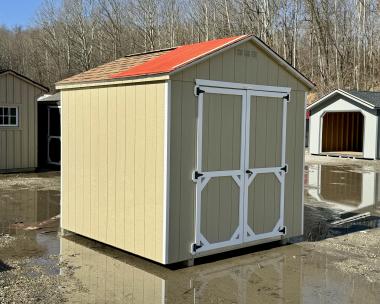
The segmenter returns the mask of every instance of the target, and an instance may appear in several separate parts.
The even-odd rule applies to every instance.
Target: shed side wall
[[[194,224],[195,184],[191,179],[191,174],[195,167],[196,157],[196,119],[197,103],[194,94],[195,79],[203,79],[252,84],[291,87],[291,101],[288,105],[286,162],[290,166],[286,178],[285,203],[285,224],[288,229],[286,235],[290,237],[302,234],[302,216],[303,210],[302,201],[303,193],[304,127],[306,86],[300,82],[269,57],[260,49],[251,42],[247,42],[184,70],[172,76],[171,100],[170,189],[169,246],[169,263],[193,258],[190,252],[190,246],[194,239]]]
[[[164,148],[164,83],[152,83],[147,84],[116,86],[62,91],[62,148],[62,227],[71,231],[159,262],[163,262],[163,170]]]
[[[37,98],[44,94],[44,91],[14,75],[9,73],[0,75],[0,106],[14,105],[18,107],[19,111],[19,127],[0,127],[0,170],[7,171],[33,169],[37,167]]]

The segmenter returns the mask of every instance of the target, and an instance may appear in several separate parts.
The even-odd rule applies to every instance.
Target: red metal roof
[[[180,46],[172,50],[157,57],[151,59],[139,65],[130,68],[124,71],[111,75],[111,78],[120,78],[136,76],[149,75],[168,73],[197,59],[198,59],[215,51],[248,37],[248,35],[241,35],[243,36],[238,36],[220,39],[187,45]]]

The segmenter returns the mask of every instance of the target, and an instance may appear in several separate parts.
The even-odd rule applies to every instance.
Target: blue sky
[[[37,10],[40,6],[43,0],[0,0],[0,25],[4,25],[10,28],[12,28],[19,25],[19,26],[26,27],[32,24],[34,20],[35,14]]]

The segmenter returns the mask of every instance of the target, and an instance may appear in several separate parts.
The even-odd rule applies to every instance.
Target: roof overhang
[[[113,85],[130,84],[149,82],[163,81],[168,80],[170,78],[168,74],[164,75],[160,74],[161,75],[144,76],[122,79],[119,80],[113,79],[99,81],[75,83],[61,84],[57,84],[56,87],[57,90],[78,89],[78,88],[91,87],[97,87]]]
[[[308,110],[311,110],[317,106],[322,104],[327,101],[332,97],[338,95],[340,95],[348,98],[370,109],[375,109],[376,107],[372,104],[347,92],[343,90],[339,89],[336,90],[326,95],[320,99],[305,108]]]

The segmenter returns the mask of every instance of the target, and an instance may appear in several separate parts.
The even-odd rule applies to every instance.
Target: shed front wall
[[[165,83],[156,83],[86,88],[62,91],[62,148],[62,228],[96,240],[159,262],[163,262],[163,211],[164,141]]]
[[[170,166],[169,197],[169,214],[168,259],[169,263],[193,258],[189,248],[194,240],[195,183],[191,179],[192,173],[196,165],[196,133],[197,99],[194,93],[195,79],[201,79],[261,85],[291,87],[290,101],[288,105],[286,162],[289,167],[285,183],[285,223],[288,237],[299,235],[303,233],[303,180],[305,101],[307,88],[303,84],[267,55],[252,42],[246,42],[203,61],[171,76],[170,126]],[[261,148],[266,149],[265,144]]]
[[[324,113],[333,112],[361,112],[364,117],[364,128],[363,151],[363,158],[377,158],[377,148],[378,142],[377,138],[378,130],[378,117],[377,112],[357,103],[351,102],[347,98],[339,97],[332,97],[331,100],[327,101],[311,110],[310,123],[310,153],[315,154],[320,154],[322,151],[321,143],[322,133],[322,121]]]
[[[0,106],[17,106],[19,113],[19,123],[17,127],[0,127],[0,171],[12,171],[32,169],[37,168],[37,98],[45,93],[42,89],[10,73],[6,73],[0,76]]]

